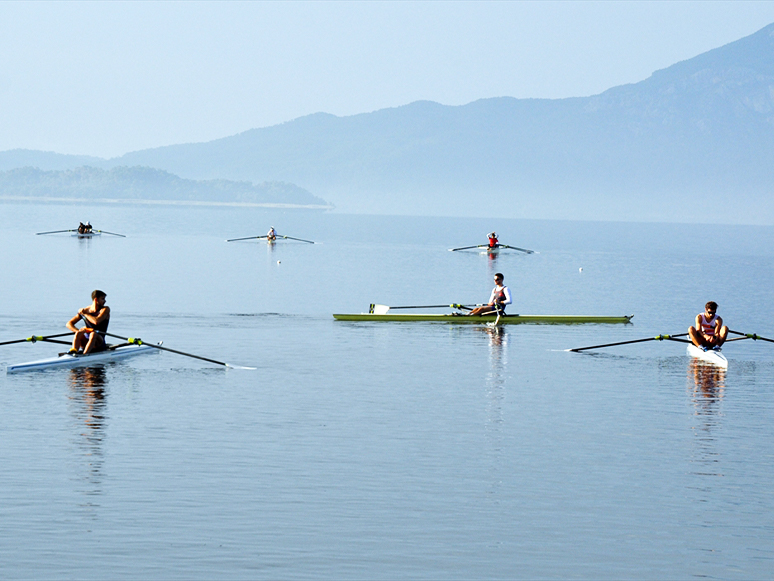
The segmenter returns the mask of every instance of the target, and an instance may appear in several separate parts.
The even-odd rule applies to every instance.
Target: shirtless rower
[[[494,276],[495,287],[492,291],[488,304],[474,309],[469,314],[469,316],[481,315],[494,312],[500,314],[504,314],[505,306],[512,303],[510,291],[503,283],[504,277],[502,273],[496,273]]]
[[[706,351],[710,349],[719,350],[727,338],[729,332],[727,327],[723,325],[722,318],[716,314],[717,308],[717,303],[711,301],[705,304],[705,312],[701,313],[696,316],[695,325],[688,329],[689,335],[694,345]]]
[[[107,294],[100,290],[94,290],[91,295],[92,305],[79,309],[78,314],[68,321],[67,328],[75,333],[70,353],[78,353],[81,349],[84,355],[91,353],[105,350],[107,347],[103,333],[107,331],[110,315],[110,308],[105,305]],[[84,320],[85,326],[79,329],[76,325],[80,320]]]

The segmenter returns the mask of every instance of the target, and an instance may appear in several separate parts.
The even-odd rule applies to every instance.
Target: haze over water
[[[339,578],[346,579],[681,578],[770,579],[774,554],[771,442],[774,430],[774,344],[744,340],[726,345],[727,373],[690,361],[682,344],[656,341],[584,354],[566,353],[568,348],[684,332],[707,300],[715,300],[730,328],[774,338],[774,325],[766,315],[774,276],[774,227],[748,227],[357,216],[253,209],[2,204],[3,277],[0,281],[4,340],[59,332],[96,287],[106,291],[112,311],[110,331],[257,370],[227,370],[174,354],[149,355],[94,369],[0,375],[0,521],[0,564],[4,578],[133,578],[174,579]],[[331,313],[367,311],[369,303],[412,305],[484,302],[496,271],[503,272],[516,301],[509,313],[634,315],[633,325],[506,327],[340,323]],[[503,243],[538,250],[538,255],[504,254],[493,260],[475,252],[448,253],[447,248],[481,243],[493,228]],[[2,365],[50,356],[61,346],[28,343],[0,347]],[[75,227],[80,220],[126,236],[79,240],[68,235],[34,236],[35,232]],[[226,238],[263,234],[272,226],[283,234],[320,243],[225,243]],[[694,241],[708,228],[725,242],[709,250]]]

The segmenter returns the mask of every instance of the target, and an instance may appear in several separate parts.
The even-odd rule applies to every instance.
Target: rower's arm
[[[80,321],[80,314],[77,314],[67,322],[66,327],[69,330],[73,332],[77,332],[78,330],[76,326],[75,327],[76,323]]]
[[[98,324],[104,320],[109,317],[110,307],[104,306],[96,315],[92,314],[84,314],[88,321],[94,325]]]

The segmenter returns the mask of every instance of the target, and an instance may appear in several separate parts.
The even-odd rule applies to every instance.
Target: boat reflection
[[[726,382],[726,377],[727,369],[710,364],[691,357],[688,370],[689,378],[693,378],[693,395],[695,406],[699,405],[708,413],[712,413],[712,410],[723,398]]]
[[[68,378],[70,390],[69,395],[72,413],[76,421],[76,428],[79,432],[77,442],[86,461],[84,479],[90,485],[89,494],[99,493],[102,479],[102,471],[104,462],[103,445],[105,435],[104,430],[106,423],[106,403],[105,390],[107,383],[106,368],[102,366],[70,369]]]
[[[717,449],[715,431],[720,428],[722,417],[721,405],[724,397],[726,386],[726,369],[709,364],[698,359],[691,358],[688,368],[688,384],[690,389],[694,420],[692,427],[694,435],[694,451],[692,461],[697,464],[697,469],[692,473],[702,476],[722,476],[722,470],[719,464],[721,459]]]

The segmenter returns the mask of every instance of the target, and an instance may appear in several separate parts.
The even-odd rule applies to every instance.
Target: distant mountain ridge
[[[502,98],[483,99],[456,108],[425,101],[347,117],[318,113],[275,126],[251,130],[211,142],[168,146],[129,153],[119,158],[101,161],[102,166],[140,165],[164,169],[187,178],[293,182],[332,202],[343,211],[416,214],[464,214],[524,217],[636,220],[721,221],[774,224],[774,204],[769,193],[774,187],[774,23],[752,35],[654,73],[642,82],[616,87],[596,96],[555,100]],[[7,152],[0,154],[0,168],[7,167]]]
[[[184,202],[218,202],[252,204],[275,204],[326,207],[328,203],[297,186],[280,182],[267,182],[257,185],[244,181],[240,182],[228,180],[197,180],[184,179],[165,171],[146,167],[130,167],[120,166],[107,170],[86,166],[68,170],[41,170],[37,168],[26,167],[0,172],[0,196],[38,198],[72,198],[98,201],[104,199],[120,199],[130,201],[146,200]]]

